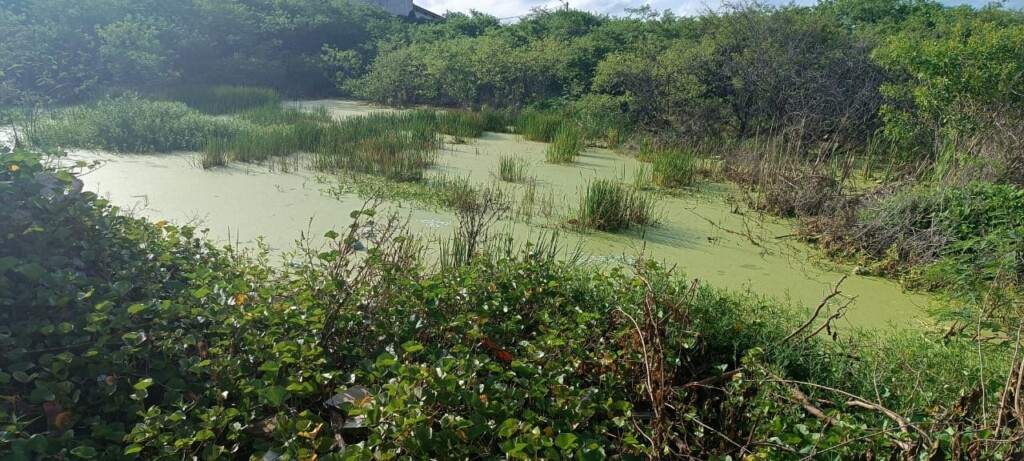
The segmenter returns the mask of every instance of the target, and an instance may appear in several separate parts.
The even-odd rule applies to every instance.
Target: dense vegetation
[[[1014,459],[1024,456],[1024,362],[1021,284],[1024,280],[1024,13],[997,6],[949,8],[927,0],[826,0],[811,8],[740,3],[693,18],[630,9],[622,18],[543,9],[511,25],[479,12],[424,24],[342,1],[290,0],[202,1],[0,0],[0,121],[15,128],[17,145],[0,155],[0,459],[362,459],[419,458]],[[941,293],[949,303],[938,313],[943,332],[841,333],[834,328],[845,303],[838,287],[807,320],[774,301],[716,290],[646,261],[608,272],[557,260],[557,240],[520,247],[488,237],[487,226],[511,207],[495,189],[475,189],[462,179],[425,177],[441,146],[480,136],[486,131],[511,132],[548,144],[547,161],[571,165],[589,145],[613,147],[647,162],[635,185],[595,179],[567,225],[609,231],[649,225],[658,215],[649,189],[679,193],[709,181],[735,181],[752,210],[796,219],[799,236],[835,258],[859,263],[857,273],[900,278],[908,287]],[[62,153],[49,147],[88,147],[130,152],[199,151],[206,169],[236,161],[288,163],[302,152],[322,172],[351,172],[389,179],[383,187],[428,186],[461,220],[456,236],[431,257],[393,220],[366,209],[353,213],[353,227],[328,233],[329,249],[298,248],[287,268],[268,263],[268,255],[217,247],[194,229],[132,218],[88,192],[74,176],[89,165],[58,166]],[[392,105],[443,106],[336,121],[326,113],[281,109],[279,97],[345,94]],[[494,176],[529,185],[524,161],[509,155]]]
[[[4,245],[0,249],[0,354],[0,447],[6,459],[330,459],[514,457],[521,458],[641,459],[674,456],[703,458],[846,459],[879,453],[966,458],[1019,455],[1019,445],[1002,441],[1019,435],[1020,375],[1003,375],[1014,356],[999,347],[986,346],[983,364],[974,343],[929,339],[918,333],[893,333],[880,343],[871,336],[822,337],[826,329],[802,324],[782,305],[748,296],[719,291],[642,260],[631,269],[604,272],[555,260],[557,240],[522,248],[496,247],[459,266],[426,267],[414,241],[404,237],[396,221],[367,210],[353,212],[353,226],[327,235],[335,243],[324,250],[301,249],[290,268],[274,268],[263,254],[244,255],[211,245],[192,229],[134,219],[77,186],[74,175],[44,165],[39,154],[18,149],[0,154]],[[366,224],[378,229],[367,258],[358,257],[349,243]]]

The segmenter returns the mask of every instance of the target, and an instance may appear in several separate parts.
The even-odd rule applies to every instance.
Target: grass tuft
[[[502,180],[508,182],[521,182],[525,180],[527,176],[527,172],[529,164],[527,160],[521,157],[510,155],[502,155],[499,160],[499,164],[498,177]]]
[[[653,224],[655,220],[655,208],[653,199],[646,194],[624,186],[614,181],[606,179],[597,179],[588,183],[585,193],[581,197],[581,203],[576,217],[573,221],[578,227],[603,231],[616,231],[628,229],[635,226],[645,226]]]
[[[566,125],[559,129],[552,143],[548,145],[545,155],[547,162],[557,164],[563,164],[572,163],[579,154],[583,151],[586,146],[582,131],[569,125]]]

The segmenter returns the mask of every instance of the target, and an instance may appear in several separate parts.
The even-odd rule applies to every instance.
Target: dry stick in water
[[[782,344],[787,342],[809,327],[818,317],[823,309],[832,299],[841,294],[840,287],[842,283],[846,280],[847,276],[845,274],[833,287],[832,292],[825,296],[816,308],[810,318],[781,341]]]

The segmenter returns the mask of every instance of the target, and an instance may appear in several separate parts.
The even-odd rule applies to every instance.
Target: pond
[[[641,162],[606,149],[589,149],[569,166],[544,163],[545,145],[510,134],[488,133],[465,144],[447,144],[430,175],[464,178],[475,184],[499,184],[519,204],[528,192],[532,197],[529,218],[498,223],[497,229],[523,242],[559,227],[562,242],[581,247],[583,263],[608,265],[627,262],[641,256],[662,261],[687,275],[718,286],[786,300],[808,307],[814,307],[844,275],[843,294],[856,297],[841,324],[857,327],[910,326],[929,323],[923,310],[934,300],[927,296],[904,292],[895,281],[853,274],[854,268],[826,260],[814,249],[792,238],[794,223],[760,215],[737,205],[738,190],[727,184],[708,184],[673,196],[657,194],[659,224],[645,229],[613,234],[599,232],[575,233],[561,227],[578,203],[581,190],[593,178],[609,178],[630,183]],[[208,228],[210,238],[244,247],[252,245],[258,238],[275,251],[287,251],[303,234],[316,242],[327,230],[343,231],[350,222],[349,213],[362,206],[366,200],[345,191],[347,178],[327,177],[301,168],[288,171],[241,163],[209,170],[200,168],[196,154],[184,152],[146,155],[75,151],[72,157],[103,161],[103,166],[82,176],[87,187],[123,208],[149,218]],[[410,229],[435,245],[458,226],[455,213],[406,202],[387,204],[386,208],[408,218]],[[338,119],[388,109],[347,101],[322,100],[284,103],[291,107],[307,109],[323,107]],[[495,179],[501,155],[515,155],[528,161],[532,185],[503,183]]]

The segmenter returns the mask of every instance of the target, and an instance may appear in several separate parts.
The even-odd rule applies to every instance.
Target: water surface
[[[857,297],[841,323],[860,327],[905,326],[928,323],[921,309],[931,301],[927,296],[905,293],[895,281],[852,274],[854,268],[827,262],[817,251],[792,239],[793,223],[760,215],[733,205],[738,201],[734,187],[724,184],[712,184],[673,196],[659,195],[660,223],[653,227],[619,234],[563,232],[563,241],[581,244],[585,263],[612,264],[643,256],[663,261],[692,277],[719,286],[787,300],[813,308],[840,278],[847,275],[842,292]],[[288,250],[302,234],[317,238],[332,229],[342,231],[350,222],[349,213],[363,206],[364,200],[354,195],[328,193],[338,180],[302,170],[289,172],[271,171],[265,166],[239,164],[212,170],[201,170],[193,153],[130,155],[76,151],[74,156],[104,161],[104,166],[83,176],[87,188],[110,198],[112,202],[151,219],[208,226],[210,238],[244,246],[253,244],[258,238],[275,250]],[[522,221],[499,223],[499,228],[524,241],[548,229],[560,227],[578,204],[580,191],[594,178],[611,178],[630,183],[640,163],[633,158],[602,149],[589,149],[573,165],[553,165],[543,162],[545,144],[526,141],[517,135],[487,133],[482,138],[444,148],[431,174],[464,177],[478,184],[497,184],[511,194],[518,205],[527,189],[526,185],[502,183],[495,178],[500,155],[515,155],[528,159],[534,184],[533,212],[528,223]],[[451,233],[458,221],[454,213],[406,204],[388,206],[408,218],[411,230],[436,243]],[[301,108],[325,107],[336,119],[387,109],[346,101],[304,101],[285,104]]]

